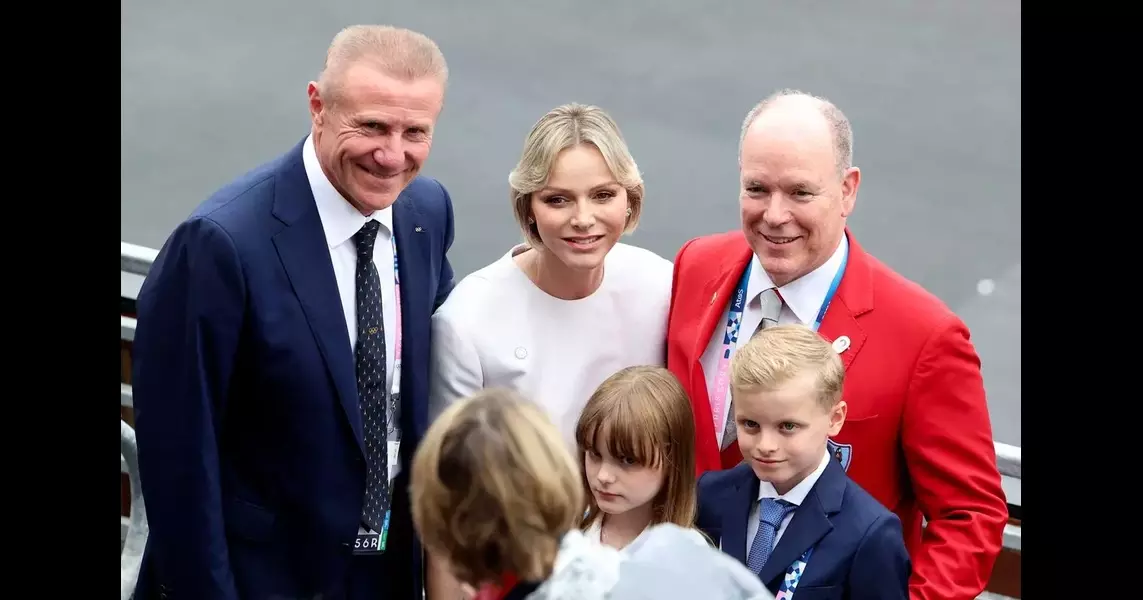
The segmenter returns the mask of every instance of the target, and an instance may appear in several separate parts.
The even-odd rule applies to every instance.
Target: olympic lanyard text
[[[719,356],[714,395],[711,399],[712,415],[716,437],[723,431],[729,391],[729,365],[732,352],[736,349],[742,319],[744,314],[748,284],[753,264],[751,260],[739,281],[730,305],[724,333],[722,351]],[[821,323],[844,274],[848,258],[848,243],[843,248],[842,260],[813,324],[812,327],[815,332],[820,328]]]
[[[402,325],[401,302],[398,262],[398,253],[395,236],[390,236],[393,259],[394,293],[395,307],[394,371],[392,381],[391,396],[398,397],[400,392],[402,361]]]

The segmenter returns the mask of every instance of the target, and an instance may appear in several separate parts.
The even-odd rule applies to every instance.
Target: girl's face
[[[588,483],[597,505],[605,514],[618,515],[649,504],[658,495],[664,484],[664,461],[660,460],[655,468],[639,464],[629,457],[611,456],[604,441],[597,436],[595,447],[587,449],[584,453],[584,467]]]

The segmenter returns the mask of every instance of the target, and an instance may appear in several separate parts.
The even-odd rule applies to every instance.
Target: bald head
[[[739,155],[741,161],[742,147],[748,135],[761,135],[780,138],[803,145],[812,146],[820,143],[829,144],[840,175],[852,166],[852,131],[848,119],[835,105],[825,99],[794,90],[782,90],[766,98],[752,109],[745,118],[741,131]]]

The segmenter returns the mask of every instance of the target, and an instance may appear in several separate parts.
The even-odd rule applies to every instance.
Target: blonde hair
[[[573,528],[584,507],[579,470],[555,427],[538,406],[505,389],[486,389],[449,407],[429,428],[414,457],[411,476],[411,500],[414,525],[427,550],[445,556],[459,581],[475,586],[498,579],[507,572],[527,581],[545,580],[551,573],[562,536]]]
[[[329,47],[319,80],[322,93],[332,99],[337,97],[341,77],[349,67],[361,61],[366,61],[392,77],[408,81],[424,78],[436,78],[443,86],[447,85],[448,69],[444,56],[434,41],[422,34],[411,30],[385,25],[353,25],[342,30],[334,37]]]
[[[694,526],[696,503],[695,427],[688,396],[676,377],[664,368],[652,366],[634,366],[620,370],[602,383],[589,399],[578,421],[575,434],[581,466],[587,452],[595,449],[597,441],[606,445],[607,453],[614,457],[625,457],[652,468],[662,465],[665,479],[661,490],[653,501],[653,515],[650,525],[669,523],[689,528]],[[601,515],[584,472],[581,482],[588,506],[579,524],[584,529],[590,527]]]
[[[737,350],[731,360],[730,369],[730,382],[732,390],[772,390],[804,374],[811,373],[816,380],[817,400],[824,409],[829,410],[841,399],[845,373],[840,357],[831,344],[810,328],[800,325],[778,325],[765,328],[757,333],[741,348]]]
[[[615,121],[599,107],[573,103],[560,106],[545,114],[533,127],[526,139],[520,160],[509,176],[510,198],[515,218],[528,244],[534,248],[542,245],[535,224],[529,222],[532,216],[531,202],[532,194],[545,186],[557,157],[563,150],[587,143],[598,149],[617,182],[626,189],[629,211],[624,232],[629,234],[635,230],[640,216],[644,192],[644,185],[637,166]]]

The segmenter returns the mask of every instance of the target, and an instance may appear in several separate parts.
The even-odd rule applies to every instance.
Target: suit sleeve
[[[448,253],[454,240],[454,214],[451,198],[444,186],[438,182],[445,205],[445,227],[444,242],[441,257],[440,274],[433,308],[434,312],[441,306],[450,294],[455,285],[455,275],[448,257]]]
[[[908,393],[902,424],[902,442],[906,463],[918,504],[927,521],[920,548],[915,552],[910,591],[912,600],[973,600],[985,589],[1002,544],[1003,529],[1009,516],[996,460],[992,431],[978,357],[970,341],[967,327],[953,315],[929,340],[918,359]]]
[[[698,391],[706,387],[706,381],[701,379],[696,381],[692,379],[691,366],[685,351],[681,349],[689,345],[676,341],[678,329],[685,327],[684,317],[675,313],[683,294],[702,293],[692,289],[683,289],[682,281],[689,266],[687,252],[695,242],[702,238],[693,238],[684,244],[674,258],[670,307],[668,313],[666,361],[667,369],[678,379],[691,401],[691,409],[696,428],[696,476],[708,471],[715,471],[723,469],[713,425],[709,418],[700,419],[695,399],[705,397],[707,393]],[[708,448],[714,448],[714,453],[710,452]]]
[[[245,304],[245,283],[236,250],[229,236],[215,222],[198,217],[177,227],[147,276],[137,301],[138,323],[134,345],[133,391],[141,483],[150,530],[147,550],[153,554],[158,582],[172,598],[238,599],[229,561],[221,507],[218,431],[234,369]]]
[[[694,238],[684,243],[673,260],[670,298],[667,319],[667,343],[665,347],[666,356],[665,360],[666,368],[673,373],[689,394],[689,379],[684,363],[683,357],[671,353],[671,341],[676,304],[679,297],[681,272],[684,262],[684,255],[690,246],[698,238]],[[696,460],[696,471],[700,474],[706,470]]]
[[[900,520],[895,514],[889,513],[874,522],[861,540],[851,565],[849,580],[849,599],[854,600],[907,600],[909,592],[910,559],[903,540],[903,534]]]
[[[711,470],[698,476],[696,483],[695,506],[695,527],[701,531],[704,536],[708,538],[711,544],[720,549],[721,539],[721,531],[714,531],[721,528],[719,521],[716,517],[717,511],[710,500],[710,496],[713,492],[710,485]]]
[[[446,310],[436,313],[432,318],[432,337],[430,374],[429,417],[430,423],[452,404],[478,391],[483,388],[483,375],[480,359],[471,340],[462,329],[453,322],[453,315]]]
[[[680,272],[684,258],[684,254],[692,243],[699,238],[693,238],[684,244],[677,253],[672,264],[671,293],[668,311],[667,333],[669,341],[671,329],[671,321],[673,320],[676,301],[680,292],[679,291]],[[669,370],[676,371],[671,366],[671,359],[669,346],[668,342],[667,349],[666,363]],[[681,373],[675,372],[676,377],[681,377]],[[686,384],[684,381],[684,388]]]

